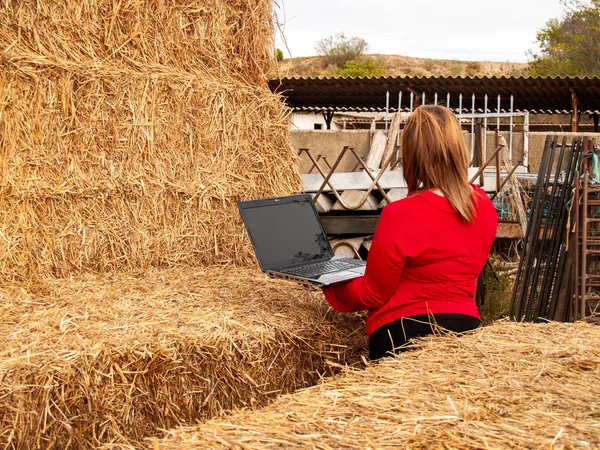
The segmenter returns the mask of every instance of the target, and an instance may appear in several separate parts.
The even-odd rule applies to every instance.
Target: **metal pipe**
[[[511,171],[510,171],[501,183],[497,191],[490,198],[491,201],[495,200],[495,199],[499,193],[509,180],[512,175],[513,177],[513,175],[517,169],[519,167],[520,163],[512,167]]]
[[[509,156],[512,161],[513,136],[513,123],[514,101],[514,97],[515,96],[511,95],[510,100],[510,114],[509,135]]]
[[[388,117],[389,109],[389,104],[390,94],[388,90],[386,93],[386,100],[385,119],[385,132],[387,136],[388,130],[388,125],[389,115]]]
[[[398,113],[400,116],[401,118],[402,110],[401,104],[402,102],[402,91],[399,91],[398,104]],[[399,146],[400,142],[400,133],[398,130],[398,133],[396,135],[396,145]]]
[[[564,136],[560,148],[556,164],[554,180],[549,197],[547,201],[547,215],[544,225],[539,252],[540,257],[538,261],[542,261],[542,255],[546,254],[545,263],[542,271],[542,265],[538,263],[534,274],[535,286],[540,285],[539,291],[533,293],[532,297],[532,319],[537,321],[541,318],[545,318],[545,311],[547,304],[547,300],[543,295],[550,295],[554,278],[550,275],[554,273],[556,261],[556,251],[555,244],[560,242],[558,237],[562,223],[563,212],[565,208],[561,201],[564,196],[564,191],[567,186],[560,186],[559,179],[562,169],[565,152],[566,136]]]
[[[410,94],[410,106],[409,111],[412,115],[414,104],[414,92],[411,91]]]
[[[524,133],[523,138],[524,142],[523,155],[523,165],[529,169],[528,160],[529,136],[529,112],[527,111],[525,112],[524,121]]]
[[[537,238],[532,238],[534,233],[538,233],[537,224],[540,219],[543,207],[539,208],[542,195],[542,190],[543,181],[548,164],[549,150],[552,138],[551,136],[547,136],[545,142],[537,178],[536,186],[531,203],[531,212],[529,217],[523,242],[524,243],[519,260],[515,283],[511,298],[509,313],[509,317],[514,320],[520,321],[524,319],[523,315],[526,305],[526,300],[529,283],[529,272],[534,261],[532,259],[533,248]]]
[[[483,134],[483,154],[487,156],[487,125],[488,103],[488,96],[486,93],[484,96],[484,109],[485,117],[484,115]]]
[[[471,159],[473,159],[474,152],[475,134],[474,126],[475,106],[475,94],[472,94],[472,112],[473,116],[471,120]]]
[[[436,91],[434,94],[434,105],[437,106],[438,102],[438,94]]]
[[[500,114],[501,98],[500,94],[499,96],[498,94],[497,101],[497,114],[498,114]],[[500,129],[500,116],[498,115],[497,118],[497,126],[496,128],[498,132]]]
[[[478,170],[475,175],[472,176],[469,182],[472,183],[483,173],[485,169],[494,159],[499,152],[505,146],[499,145],[492,153],[488,159],[486,161]]]

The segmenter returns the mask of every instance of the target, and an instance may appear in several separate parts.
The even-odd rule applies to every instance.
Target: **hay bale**
[[[500,323],[480,329],[464,337],[430,337],[417,343],[418,350],[370,366],[365,370],[353,370],[301,392],[284,396],[260,411],[241,412],[197,426],[169,431],[169,438],[153,442],[156,449],[260,449],[277,448],[296,449],[432,448],[544,448],[587,449],[600,447],[600,407],[597,400],[600,395],[600,327],[583,324],[530,324]]]
[[[152,266],[167,267],[183,264],[195,266],[221,263],[254,264],[254,257],[236,206],[238,200],[299,192],[301,184],[294,155],[290,149],[284,107],[265,87],[242,86],[230,80],[216,79],[197,73],[193,75],[178,72],[145,74],[104,69],[90,73],[36,68],[26,70],[22,68],[0,73],[0,127],[3,131],[0,194],[0,281],[28,280],[51,276],[64,277],[85,271],[142,270]]]
[[[361,365],[366,343],[363,330],[364,318],[359,315],[342,315],[331,310],[318,291],[307,290],[288,282],[271,280],[256,271],[232,266],[224,268],[209,267],[198,270],[153,270],[140,277],[124,274],[97,276],[88,275],[67,280],[47,280],[34,285],[0,287],[0,446],[11,448],[95,448],[102,445],[141,446],[143,438],[160,435],[162,430],[212,417],[230,409],[263,405],[277,395],[312,385],[323,376],[336,373],[345,361]]]
[[[247,265],[255,262],[235,204],[240,200],[297,193],[302,185],[287,126],[287,111],[279,98],[269,91],[265,75],[273,62],[272,2],[263,0],[228,1],[154,0],[82,0],[29,0],[3,2],[0,8],[0,182],[0,282],[33,281],[47,277],[66,277],[83,272],[138,271],[153,267],[231,263]]]
[[[234,76],[251,84],[264,83],[265,75],[274,67],[273,18],[271,0],[148,0],[80,0],[76,2],[69,0],[6,0],[0,6],[0,57],[21,64],[27,63],[22,59],[35,59],[35,64],[72,68],[86,67],[91,69],[107,66],[138,71],[152,70],[163,67],[189,72],[209,70],[219,76]]]

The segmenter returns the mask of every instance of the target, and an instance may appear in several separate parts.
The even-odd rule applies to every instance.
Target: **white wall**
[[[291,114],[291,119],[290,130],[315,130],[314,124],[322,124],[322,130],[326,130],[327,126],[324,118],[321,113],[311,113],[295,112]],[[339,130],[343,128],[332,121],[331,124],[331,130]]]

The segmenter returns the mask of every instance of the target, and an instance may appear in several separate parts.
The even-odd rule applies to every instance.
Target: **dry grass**
[[[143,437],[161,435],[161,430],[210,418],[229,409],[263,405],[275,396],[314,384],[323,376],[337,372],[341,363],[363,364],[360,356],[365,352],[364,321],[360,315],[340,315],[330,309],[319,291],[310,291],[288,282],[274,281],[254,270],[231,266],[167,271],[152,270],[141,277],[123,274],[79,277],[67,280],[50,280],[27,286],[3,286],[0,293],[0,448],[94,448],[113,445],[140,447]]]
[[[92,71],[98,68],[112,67],[144,72],[165,68],[191,73],[208,71],[221,77],[233,76],[250,84],[259,85],[274,64],[272,0],[202,0],[88,0],[3,0],[0,4],[0,54],[3,60],[20,66],[32,64],[63,68],[76,71],[82,67]]]
[[[167,449],[379,449],[383,448],[506,449],[583,449],[600,448],[600,353],[597,343],[600,338],[600,327],[583,324],[521,324],[502,322],[476,331],[460,338],[452,336],[428,338],[417,342],[417,350],[370,366],[365,370],[349,370],[344,374],[297,393],[284,396],[260,411],[242,412],[193,427],[172,430],[166,439],[154,442],[154,448]]]
[[[252,255],[236,206],[238,200],[296,193],[301,187],[296,157],[291,148],[286,111],[281,101],[267,89],[263,73],[269,68],[271,3],[263,0],[194,2],[185,0],[172,1],[74,1],[4,1],[0,7],[0,271],[0,281],[33,281],[47,277],[65,277],[82,272],[127,271],[134,272],[152,267],[195,266],[226,263],[252,264]]]
[[[383,76],[414,76],[419,77],[442,76],[521,76],[526,75],[527,63],[516,63],[481,61],[482,62],[420,58],[397,55],[365,55],[383,62],[385,71]],[[276,76],[283,77],[320,77],[335,76],[322,56],[287,58],[278,63]]]

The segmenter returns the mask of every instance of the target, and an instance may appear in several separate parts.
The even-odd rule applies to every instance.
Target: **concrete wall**
[[[329,164],[333,164],[344,146],[354,147],[360,156],[366,156],[369,151],[372,132],[368,130],[343,130],[329,131],[298,130],[292,132],[292,142],[296,149],[307,147],[315,158],[319,155],[325,156]],[[594,137],[600,142],[600,133],[533,132],[529,134],[529,150],[527,156],[528,169],[532,173],[537,173],[541,159],[545,140],[548,135],[566,136],[569,141],[577,136],[587,136]],[[512,160],[514,164],[524,161],[523,152],[523,133],[513,133],[513,147]],[[356,165],[356,159],[348,152],[339,165],[338,172],[351,171]],[[487,151],[490,155],[495,148],[495,133],[487,132]],[[301,157],[301,163],[300,172],[306,174],[312,164],[304,153]],[[470,150],[470,133],[465,133],[465,139]],[[500,132],[508,142],[508,133]],[[327,166],[323,165],[324,171]]]
[[[366,156],[370,147],[371,132],[368,130],[321,130],[317,131],[307,130],[292,131],[292,144],[296,149],[305,148],[309,149],[311,154],[316,158],[320,155],[325,156],[328,163],[332,166],[345,145],[354,148],[358,152],[360,156]],[[341,162],[336,172],[345,172],[352,171],[357,164],[357,160],[352,154],[348,152]],[[301,173],[307,173],[312,164],[306,154],[302,154],[300,168]],[[326,165],[322,164],[323,169],[326,170]],[[318,173],[314,169],[312,173]]]

